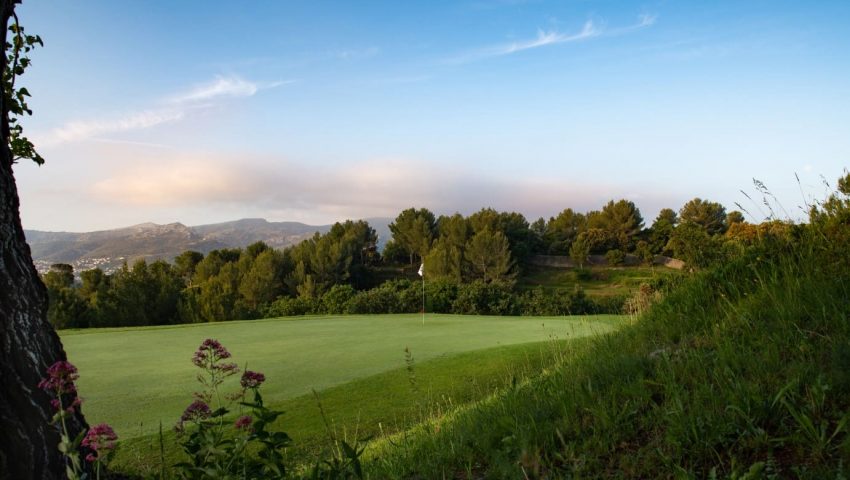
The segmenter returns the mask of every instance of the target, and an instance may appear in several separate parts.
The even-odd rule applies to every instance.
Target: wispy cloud
[[[53,131],[46,143],[53,143],[79,140],[98,136],[104,134],[115,133],[150,128],[162,124],[182,119],[185,113],[182,109],[159,109],[137,112],[110,119],[75,121],[71,121]]]
[[[587,21],[584,25],[581,31],[575,34],[565,34],[554,31],[545,32],[539,29],[537,38],[529,41],[517,42],[497,48],[492,51],[492,55],[505,55],[519,52],[525,50],[557,44],[577,41],[597,36],[601,33],[594,25],[592,21]]]
[[[448,63],[462,64],[494,57],[509,55],[532,49],[567,43],[578,42],[596,37],[618,35],[651,26],[656,22],[656,16],[645,14],[641,14],[635,24],[615,29],[607,29],[598,25],[591,20],[586,21],[581,30],[575,33],[565,33],[554,30],[538,30],[536,38],[477,49],[449,59]]]
[[[638,16],[638,21],[632,25],[611,29],[605,32],[605,36],[614,36],[628,33],[648,27],[649,27],[655,24],[657,20],[657,15],[649,14],[642,14]]]
[[[67,142],[94,139],[98,136],[152,128],[164,124],[182,120],[193,110],[206,108],[228,98],[249,97],[254,95],[259,91],[287,84],[294,81],[282,81],[266,83],[252,82],[237,76],[217,76],[210,82],[198,85],[180,94],[167,96],[158,102],[161,106],[142,111],[134,112],[97,119],[74,120],[54,129],[42,138],[37,138],[39,146],[47,146]]]
[[[164,149],[173,149],[176,147],[169,145],[160,143],[130,140],[103,138],[89,138],[93,142],[107,144],[126,145],[151,148]]]
[[[253,82],[247,81],[239,77],[230,77],[216,76],[214,80],[210,82],[196,86],[187,92],[169,98],[170,103],[174,103],[178,104],[202,101],[206,101],[222,97],[246,97],[255,95],[259,89],[258,85]]]

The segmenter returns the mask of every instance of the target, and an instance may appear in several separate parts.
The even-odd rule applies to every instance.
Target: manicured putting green
[[[165,428],[173,427],[198,385],[195,379],[198,370],[189,359],[205,337],[218,339],[231,353],[240,366],[265,373],[264,398],[271,403],[344,383],[405,365],[404,350],[408,346],[418,362],[442,356],[496,346],[555,339],[577,338],[608,332],[621,325],[623,316],[522,317],[428,315],[423,326],[421,315],[375,315],[287,318],[161,327],[64,331],[60,335],[70,360],[80,369],[79,391],[84,400],[83,410],[90,424],[109,422],[124,439],[157,432],[160,420]]]

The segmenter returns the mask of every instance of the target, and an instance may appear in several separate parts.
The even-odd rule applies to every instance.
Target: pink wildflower
[[[199,349],[194,354],[192,360],[193,364],[199,367],[204,367],[206,363],[207,355],[207,351]]]
[[[69,362],[59,360],[48,368],[47,373],[48,377],[39,382],[38,387],[55,394],[60,395],[67,393],[76,393],[76,387],[74,383],[79,377],[77,369]]]
[[[117,436],[111,426],[105,423],[91,427],[83,439],[81,445],[90,449],[95,453],[87,455],[85,460],[92,462],[102,459],[110,453],[116,446]]]
[[[38,387],[55,396],[50,402],[54,409],[58,411],[62,408],[62,403],[61,399],[63,395],[70,395],[70,404],[64,408],[65,413],[72,414],[76,408],[81,404],[81,399],[76,396],[77,390],[74,383],[79,377],[77,369],[69,362],[60,360],[49,367],[47,371],[47,378],[42,379],[38,384]]]
[[[195,365],[201,367],[206,366],[207,362],[214,363],[219,360],[230,358],[231,354],[227,350],[221,343],[214,339],[207,338],[200,346],[193,356],[192,360]]]
[[[204,402],[200,400],[194,400],[185,410],[181,417],[181,423],[183,422],[204,419],[209,417],[211,413],[209,406]]]
[[[234,425],[236,429],[240,430],[251,431],[252,429],[253,418],[247,415],[243,415],[236,420]]]
[[[265,380],[264,374],[247,370],[242,375],[240,383],[243,388],[258,388]]]

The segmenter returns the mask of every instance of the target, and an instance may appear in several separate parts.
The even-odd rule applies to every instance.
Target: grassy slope
[[[572,293],[576,287],[581,287],[591,297],[625,296],[634,292],[642,284],[660,276],[681,275],[679,271],[660,266],[649,267],[645,266],[625,267],[589,267],[592,277],[588,280],[579,280],[574,269],[566,269],[537,266],[529,266],[526,272],[518,278],[517,287],[521,290],[528,290],[539,286],[549,291]]]
[[[404,366],[404,348],[409,347],[417,360],[422,361],[444,355],[502,345],[545,340],[550,337],[576,337],[610,330],[618,321],[617,317],[529,318],[471,317],[429,315],[424,326],[419,315],[384,315],[376,316],[322,317],[220,323],[158,328],[111,329],[60,332],[70,360],[83,372],[78,384],[85,402],[84,411],[91,422],[110,422],[124,439],[155,433],[161,420],[168,428],[177,420],[196,389],[196,368],[190,363],[191,355],[205,337],[217,338],[232,352],[234,361],[267,375],[265,398],[272,404],[307,393],[312,389],[321,390],[359,378]]]
[[[850,468],[850,436],[847,432],[850,407],[850,285],[846,261],[839,267],[813,253],[778,254],[752,255],[691,279],[648,313],[638,324],[594,341],[548,374],[457,412],[439,421],[424,424],[391,442],[378,442],[368,451],[371,478],[514,478],[533,477],[628,478],[732,478],[761,469],[766,478],[843,478],[841,468]]]

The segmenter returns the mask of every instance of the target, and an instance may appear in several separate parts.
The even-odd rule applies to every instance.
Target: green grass
[[[265,373],[268,379],[263,391],[267,403],[274,405],[299,396],[404,366],[404,348],[409,347],[418,362],[472,350],[557,338],[574,338],[612,330],[622,319],[616,316],[535,318],[428,315],[424,327],[420,315],[379,315],[375,316],[338,316],[234,322],[164,327],[64,331],[60,334],[69,358],[80,370],[79,389],[84,400],[83,410],[90,422],[112,424],[121,438],[127,439],[152,434],[158,430],[160,421],[167,429],[174,425],[196,389],[196,369],[189,360],[203,338],[216,338],[226,346],[240,365]]]
[[[422,362],[415,358],[411,368],[402,367],[326,389],[318,394],[334,435],[349,440],[368,437],[379,438],[401,432],[423,421],[442,417],[465,405],[488,397],[514,384],[534,377],[565,354],[573,346],[586,339],[554,340],[497,347],[443,356]],[[309,467],[316,459],[325,457],[331,442],[314,394],[307,394],[279,402],[275,407],[286,412],[274,426],[286,432],[293,438],[293,445],[288,451],[288,464],[295,469]],[[149,435],[122,442],[113,466],[119,471],[143,476],[157,472],[160,464],[158,435]],[[181,460],[181,455],[172,432],[166,429],[163,436],[166,453],[165,465],[171,465]]]
[[[844,245],[816,241],[754,252],[687,280],[635,324],[587,342],[544,374],[387,440],[375,442],[367,452],[369,478],[778,478],[845,479],[850,463],[850,266]]]
[[[645,283],[662,276],[682,275],[682,272],[661,266],[599,267],[591,267],[587,269],[591,274],[591,278],[587,280],[579,280],[575,269],[568,269],[538,266],[529,266],[526,272],[518,278],[517,287],[521,290],[527,290],[541,286],[544,290],[571,293],[579,286],[591,297],[627,296],[637,290],[641,283]]]

